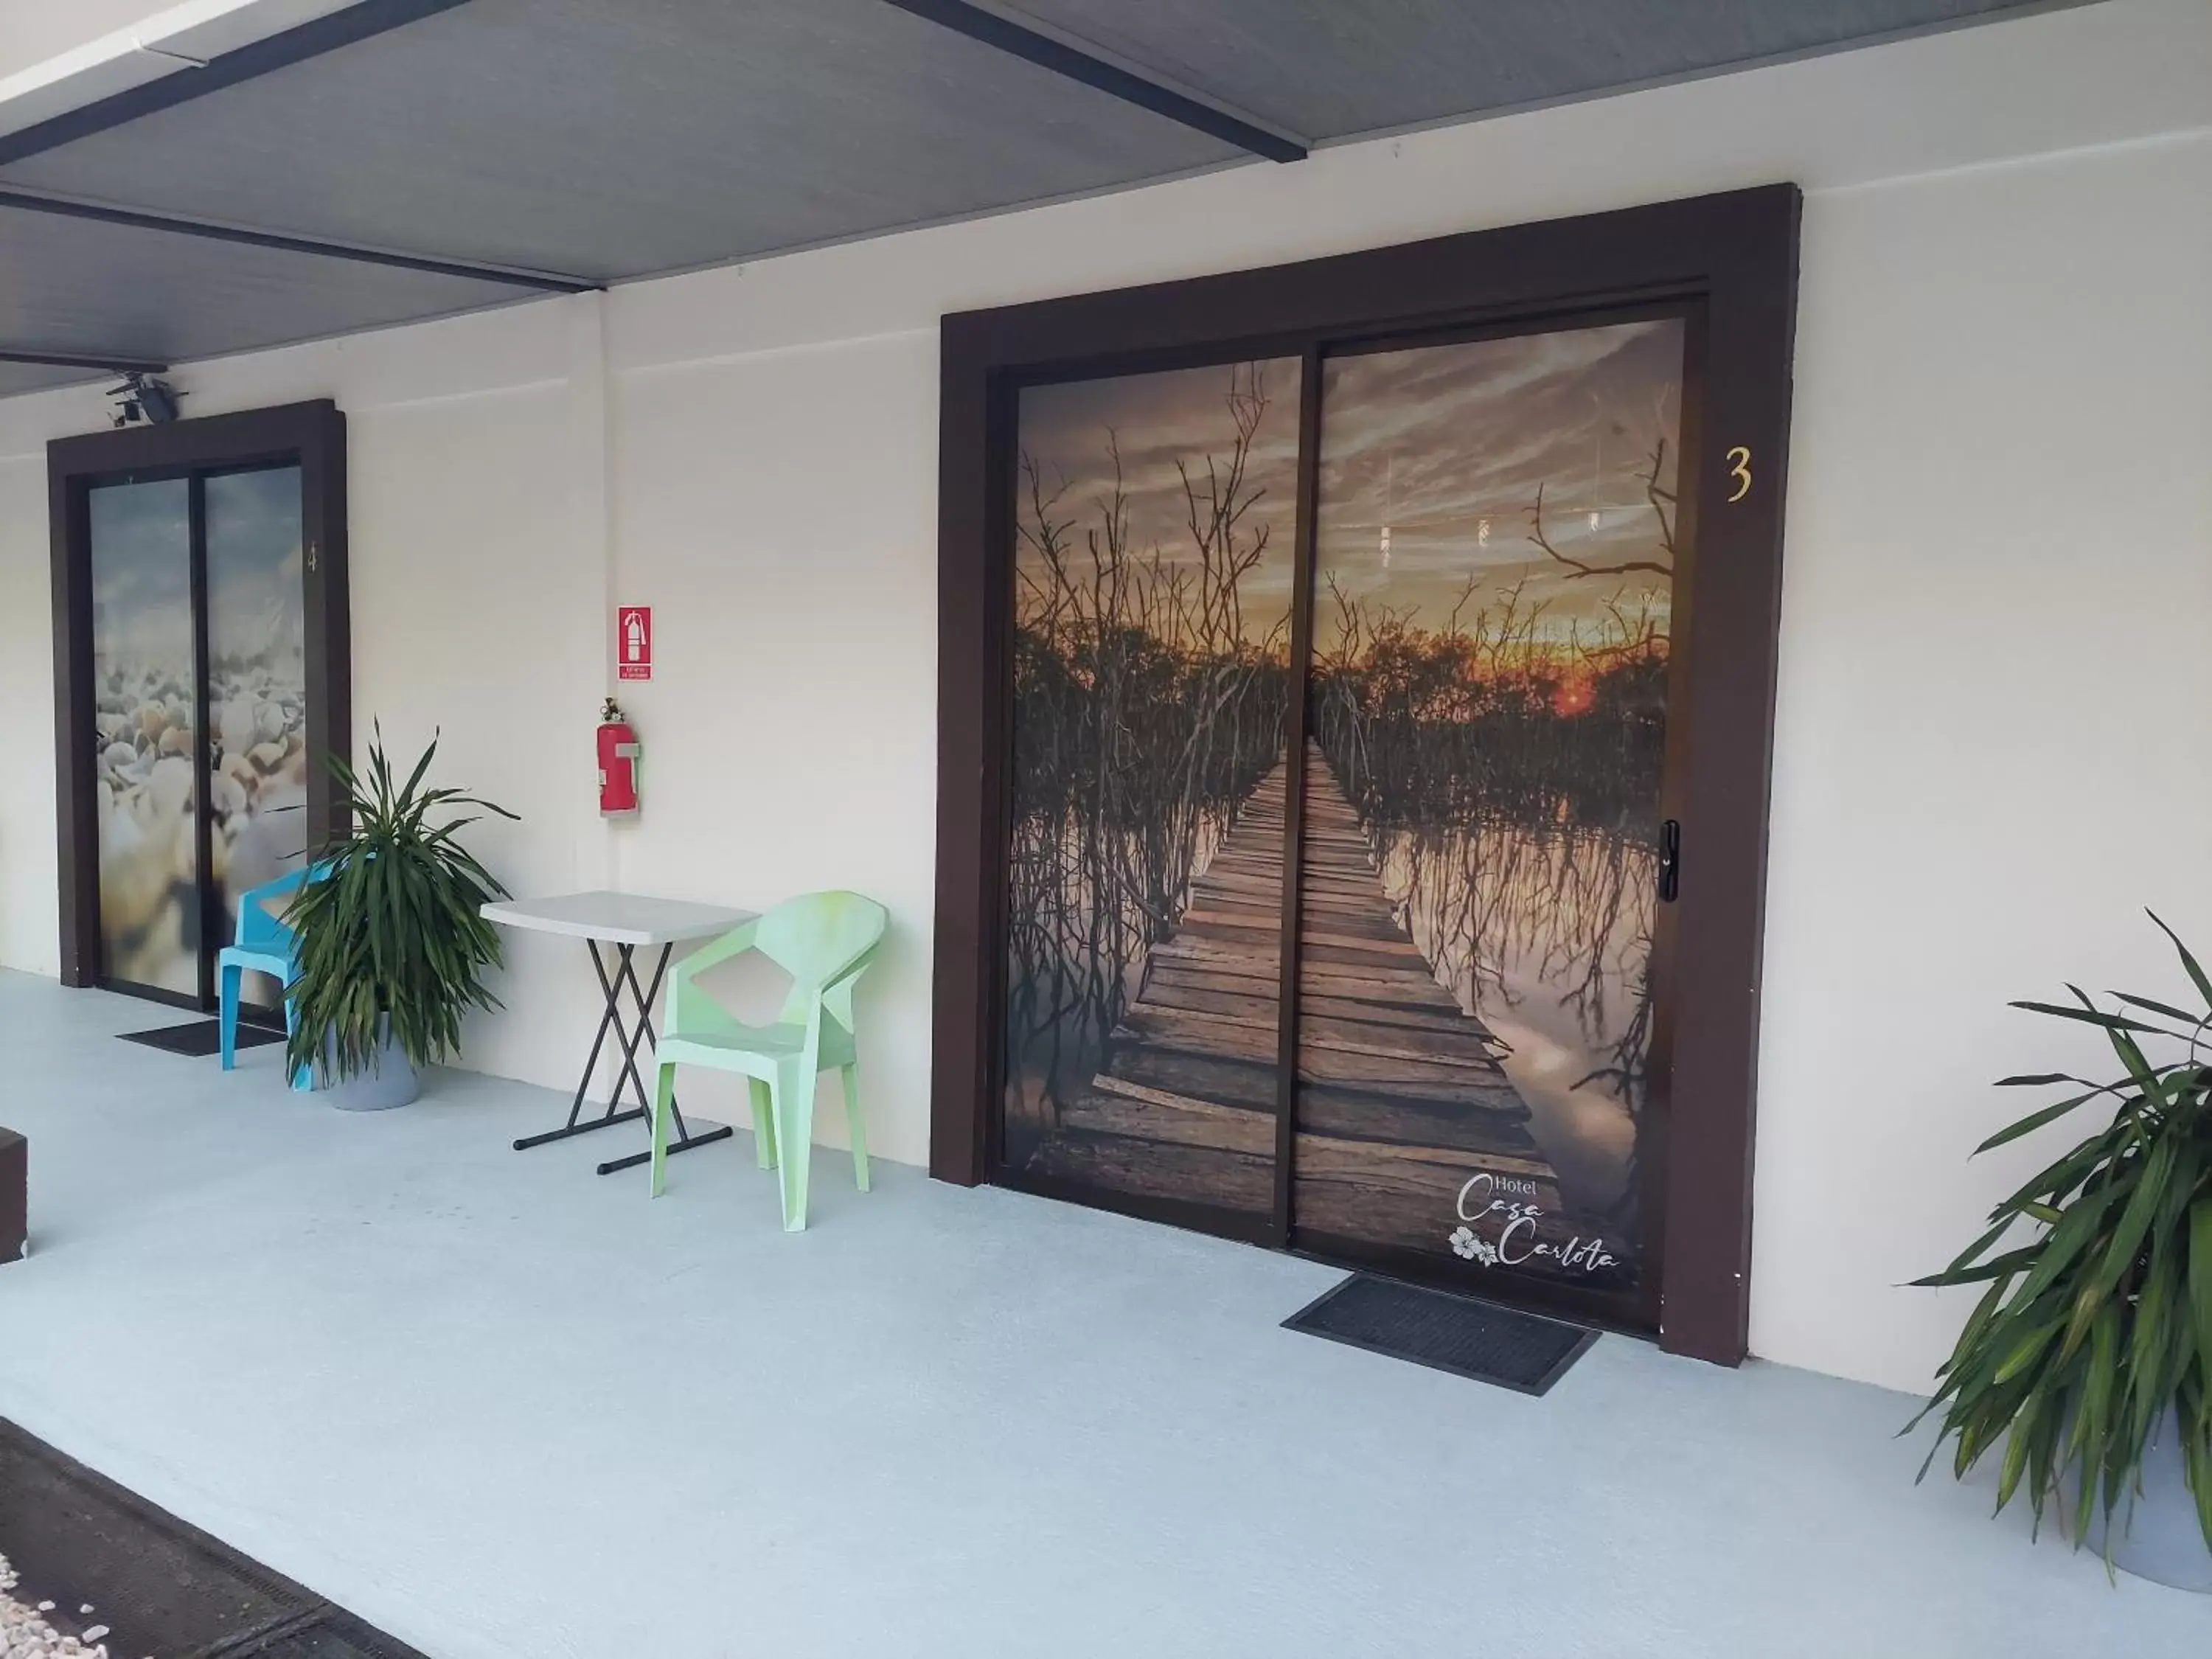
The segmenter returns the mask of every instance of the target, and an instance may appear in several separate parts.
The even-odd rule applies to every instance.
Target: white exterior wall
[[[1765,1356],[1910,1389],[1921,1386],[1965,1311],[1960,1300],[1896,1287],[1944,1261],[2045,1144],[1969,1169],[1966,1151],[2018,1104],[1985,1087],[1994,1075],[2096,1054],[2002,1006],[2072,979],[2157,992],[2174,978],[2140,906],[2212,941],[2211,772],[2212,423],[2212,9],[2197,0],[2116,0],[1983,28],[1403,138],[716,271],[181,370],[194,415],[328,394],[349,416],[357,744],[378,717],[395,752],[445,732],[440,773],[524,814],[481,835],[487,858],[519,892],[601,884],[754,905],[826,884],[860,887],[892,907],[896,941],[862,997],[872,1139],[886,1157],[926,1159],[933,812],[936,319],[946,311],[1196,274],[1783,179],[1806,188],[1762,1048],[1752,1345]],[[55,972],[52,704],[42,441],[101,420],[98,396],[72,390],[0,404],[0,963]],[[574,947],[517,942],[507,1011],[472,1031],[471,1064],[550,1085],[568,1083],[597,997]],[[655,606],[657,678],[625,696],[647,749],[642,820],[610,830],[595,817],[589,747],[616,601]]]

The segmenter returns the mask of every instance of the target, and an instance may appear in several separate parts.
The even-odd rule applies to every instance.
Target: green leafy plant
[[[318,878],[305,884],[285,916],[296,936],[295,1023],[287,1049],[289,1066],[314,1066],[319,1077],[352,1078],[371,1070],[385,1044],[385,1030],[418,1069],[457,1054],[465,1012],[499,1006],[481,975],[502,960],[499,937],[479,908],[507,891],[458,842],[458,834],[479,818],[450,816],[455,807],[478,807],[513,820],[518,815],[457,790],[422,787],[438,746],[434,738],[399,787],[381,749],[380,728],[372,744],[365,777],[336,756],[328,763],[353,825],[350,836],[325,848],[317,860]]]
[[[1954,1439],[1954,1472],[1961,1477],[2003,1439],[1997,1508],[2025,1486],[2039,1525],[2055,1496],[2078,1547],[2100,1504],[2107,1519],[2141,1484],[2146,1445],[2170,1407],[2178,1410],[2184,1471],[2208,1545],[2212,1549],[2212,1071],[2204,1039],[2212,1024],[2212,981],[2178,937],[2157,916],[2205,1007],[2194,1012],[2144,997],[2114,993],[2125,1012],[2106,1012],[2070,985],[2077,1006],[2021,1001],[2012,1006],[2100,1028],[2126,1075],[2106,1085],[2059,1073],[2005,1078],[2000,1086],[2067,1085],[2081,1091],[2027,1115],[1983,1143],[1976,1155],[2005,1145],[2095,1101],[2115,1105],[2112,1122],[2049,1165],[1989,1213],[1989,1228],[1943,1271],[1915,1282],[1925,1285],[1987,1285],[1917,1423],[1940,1409],[1942,1426],[1929,1460]],[[2179,1056],[2154,1062],[2144,1044],[2180,1043]]]

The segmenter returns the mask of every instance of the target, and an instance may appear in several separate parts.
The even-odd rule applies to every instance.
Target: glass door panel
[[[100,486],[88,492],[95,684],[101,979],[196,1000],[202,994],[202,921],[198,805],[197,708],[189,480],[178,479]]]
[[[1104,1202],[1138,1200],[1267,1224],[1275,1211],[1285,757],[1295,548],[1300,363],[1290,358],[1034,386],[1020,392],[1014,506],[1012,737],[1000,1167],[1011,1176]]]
[[[307,822],[306,690],[301,471],[292,465],[210,475],[204,481],[210,748],[210,843],[214,890],[220,896],[219,938],[234,938],[241,895],[304,862]],[[281,988],[269,976],[254,973],[241,988],[243,1000],[272,1009],[281,1005]]]
[[[301,563],[301,479],[298,467],[266,467],[259,471],[213,473],[206,481],[206,545],[208,549],[208,716],[212,740],[208,790],[208,853],[222,906],[222,939],[237,936],[239,902],[246,892],[301,866],[307,857],[307,659]],[[240,998],[269,1010],[282,1006],[284,988],[264,973],[249,973]]]
[[[1499,1275],[1623,1294],[1635,1291],[1647,1235],[1638,1163],[1650,1085],[1651,975],[1672,621],[1684,326],[1670,318],[1328,357],[1323,368],[1301,914],[1293,1228],[1302,1243],[1394,1257],[1477,1287]]]

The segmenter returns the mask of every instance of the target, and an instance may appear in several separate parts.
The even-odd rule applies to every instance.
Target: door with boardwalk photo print
[[[1648,1318],[1649,1126],[1659,1089],[1654,993],[1678,550],[1686,325],[1680,316],[1653,316],[1322,354],[1310,575],[1297,556],[1300,361],[1287,359],[1033,386],[1020,392],[1012,526],[1013,669],[1000,1175],[1054,1192],[1491,1289],[1583,1292],[1629,1323]],[[1281,1071],[1286,790],[1301,769],[1293,1080]],[[1278,1182],[1280,1101],[1294,1098],[1287,1203]],[[1301,769],[1286,749],[1296,698],[1306,708]],[[1305,657],[1292,658],[1297,599],[1309,605]]]
[[[1328,356],[1323,367],[1299,935],[1298,1079],[1292,1212],[1300,1243],[1346,1254],[1381,1254],[1474,1288],[1533,1279],[1631,1296],[1652,1229],[1640,1194],[1652,1066],[1654,952],[1677,543],[1686,327],[1666,318]]]
[[[1001,1174],[1100,1202],[1168,1201],[1229,1221],[1266,1223],[1275,1209],[1285,743],[1290,697],[1300,363],[1293,357],[1028,387],[1020,393],[1013,520],[1012,799],[1006,896]]]

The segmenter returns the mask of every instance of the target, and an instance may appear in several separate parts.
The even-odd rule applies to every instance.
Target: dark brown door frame
[[[1686,620],[1686,756],[1680,769],[1683,903],[1676,912],[1671,1085],[1661,1130],[1667,1205],[1659,1256],[1661,1346],[1726,1364],[1744,1358],[1747,1334],[1759,994],[1801,194],[1776,185],[1219,276],[947,316],[942,320],[939,484],[939,732],[931,1170],[939,1179],[974,1185],[992,1175],[988,1139],[998,1081],[1002,867],[1008,779],[1009,435],[1016,387],[1024,380],[1137,370],[1202,356],[1270,355],[1422,330],[1498,324],[1649,302],[1686,301],[1703,313],[1704,374],[1695,493],[1701,503]]]
[[[100,965],[96,772],[91,740],[96,714],[88,495],[94,485],[145,481],[265,465],[298,465],[301,473],[307,738],[309,756],[350,756],[350,662],[347,571],[345,419],[333,401],[324,399],[156,425],[141,425],[54,440],[47,449],[55,678],[61,980],[81,988],[98,983]],[[309,764],[307,845],[317,846],[347,826],[330,779],[319,763]]]

